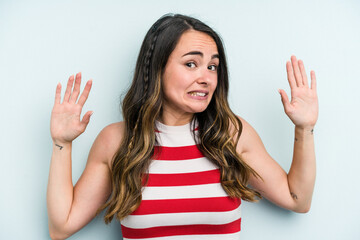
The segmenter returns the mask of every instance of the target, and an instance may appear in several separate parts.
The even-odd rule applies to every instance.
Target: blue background
[[[284,88],[290,95],[286,75],[285,64],[292,54],[304,60],[307,71],[315,70],[317,76],[320,114],[315,131],[317,162],[317,177],[312,207],[308,214],[298,214],[281,209],[265,200],[256,203],[244,203],[242,217],[242,239],[329,239],[360,239],[360,231],[358,219],[360,213],[358,185],[360,181],[359,133],[360,87],[360,2],[353,0],[316,0],[294,1],[284,0],[234,1],[193,0],[173,1],[110,1],[47,1],[43,0],[25,1],[2,1],[0,3],[0,100],[1,107],[0,130],[0,193],[0,239],[49,239],[47,224],[46,191],[52,145],[49,129],[50,116],[57,83],[64,85],[71,74],[81,71],[85,80],[93,78],[93,88],[83,111],[95,111],[86,132],[73,142],[73,180],[75,184],[84,169],[89,149],[100,130],[110,123],[120,121],[119,100],[131,81],[139,48],[147,30],[159,17],[168,12],[181,13],[197,17],[215,29],[224,39],[230,69],[230,103],[234,112],[248,120],[258,132],[270,154],[287,171],[291,164],[294,128],[284,112],[277,89]],[[69,239],[121,239],[121,231],[117,220],[107,226],[99,216]]]

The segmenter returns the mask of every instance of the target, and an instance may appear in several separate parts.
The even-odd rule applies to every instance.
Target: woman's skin
[[[93,81],[88,81],[79,99],[81,78],[81,73],[69,78],[64,97],[61,103],[61,83],[57,86],[54,106],[51,118],[51,135],[54,143],[49,176],[47,196],[50,235],[52,239],[64,239],[79,230],[94,218],[98,208],[104,204],[111,192],[111,182],[110,169],[112,157],[120,145],[124,128],[124,122],[111,124],[103,129],[99,134],[92,145],[84,172],[74,187],[72,182],[71,171],[71,155],[72,141],[85,131],[92,112],[88,111],[81,120],[82,108],[88,97]],[[274,203],[284,208],[297,212],[307,212],[310,208],[315,179],[315,158],[313,130],[318,116],[318,105],[315,72],[311,71],[311,85],[309,86],[303,62],[292,55],[291,61],[286,62],[287,75],[291,90],[291,102],[284,90],[279,90],[285,112],[295,125],[295,131],[294,150],[292,164],[288,175],[269,155],[256,131],[242,117],[243,130],[236,149],[243,159],[248,164],[261,176],[263,180],[251,177],[249,183],[265,197]],[[217,75],[216,71],[219,61],[216,44],[209,36],[201,32],[190,30],[182,35],[176,47],[169,57],[163,77],[164,107],[160,121],[167,125],[183,125],[190,121],[194,113],[205,110],[217,85]]]

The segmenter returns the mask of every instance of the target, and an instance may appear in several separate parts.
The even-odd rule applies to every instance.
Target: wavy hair
[[[104,218],[106,223],[111,222],[114,216],[120,221],[139,207],[142,197],[142,189],[147,180],[147,172],[154,153],[154,147],[156,143],[155,130],[155,121],[159,119],[162,113],[163,95],[161,86],[163,73],[169,57],[183,33],[191,29],[205,33],[212,37],[217,46],[219,56],[218,77],[218,83],[211,101],[209,105],[205,111],[193,114],[198,124],[198,138],[195,138],[200,149],[207,158],[218,166],[221,174],[221,185],[230,197],[239,198],[249,201],[256,201],[256,197],[261,197],[260,193],[248,187],[247,183],[251,174],[255,176],[260,177],[253,169],[244,162],[236,151],[236,147],[242,131],[242,124],[238,117],[232,112],[227,101],[229,84],[228,83],[228,73],[224,48],[220,37],[208,26],[195,18],[177,14],[169,14],[162,17],[154,23],[145,36],[138,57],[132,83],[122,103],[123,114],[125,129],[122,142],[112,160],[111,174],[112,178],[112,193],[109,199],[99,210],[107,209]]]

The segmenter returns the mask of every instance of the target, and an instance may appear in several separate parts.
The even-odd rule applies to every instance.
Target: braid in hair
[[[143,94],[141,102],[142,102],[142,105],[139,111],[139,113],[134,127],[132,136],[129,143],[127,156],[130,156],[129,155],[133,148],[136,133],[139,127],[139,124],[142,119],[143,111],[145,103],[148,98],[147,96],[148,94],[149,83],[150,73],[150,66],[152,58],[153,53],[155,48],[156,41],[158,37],[158,32],[156,32],[151,42],[151,44],[145,56],[144,63],[144,70],[143,68],[144,74],[144,87]],[[157,26],[153,28],[153,32],[157,31]]]
[[[144,62],[145,63],[144,66],[144,94],[143,103],[146,101],[147,93],[148,88],[149,84],[150,66],[152,58],[153,53],[158,35],[159,34],[155,34],[155,36],[154,36],[149,49],[146,54]]]

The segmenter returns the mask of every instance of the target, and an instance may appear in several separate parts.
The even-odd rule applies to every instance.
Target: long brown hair
[[[122,142],[113,159],[111,171],[112,179],[112,193],[109,199],[99,210],[107,209],[104,219],[106,223],[111,222],[114,216],[120,220],[136,210],[140,204],[142,197],[142,188],[147,175],[148,168],[154,153],[154,147],[156,143],[155,130],[155,121],[159,119],[162,113],[163,95],[161,87],[162,75],[169,57],[183,33],[191,29],[203,32],[212,37],[216,43],[219,55],[218,78],[218,84],[210,103],[205,111],[193,115],[198,123],[199,135],[197,144],[205,156],[219,167],[221,174],[221,184],[230,197],[241,198],[248,201],[255,201],[256,197],[261,197],[259,193],[246,186],[250,175],[259,176],[256,172],[243,161],[236,151],[236,146],[242,130],[242,124],[238,117],[230,110],[227,99],[228,93],[228,75],[225,54],[221,39],[211,28],[197,19],[179,14],[173,15],[168,14],[156,21],[146,34],[137,60],[135,72],[132,84],[123,101],[122,105],[125,128]]]

